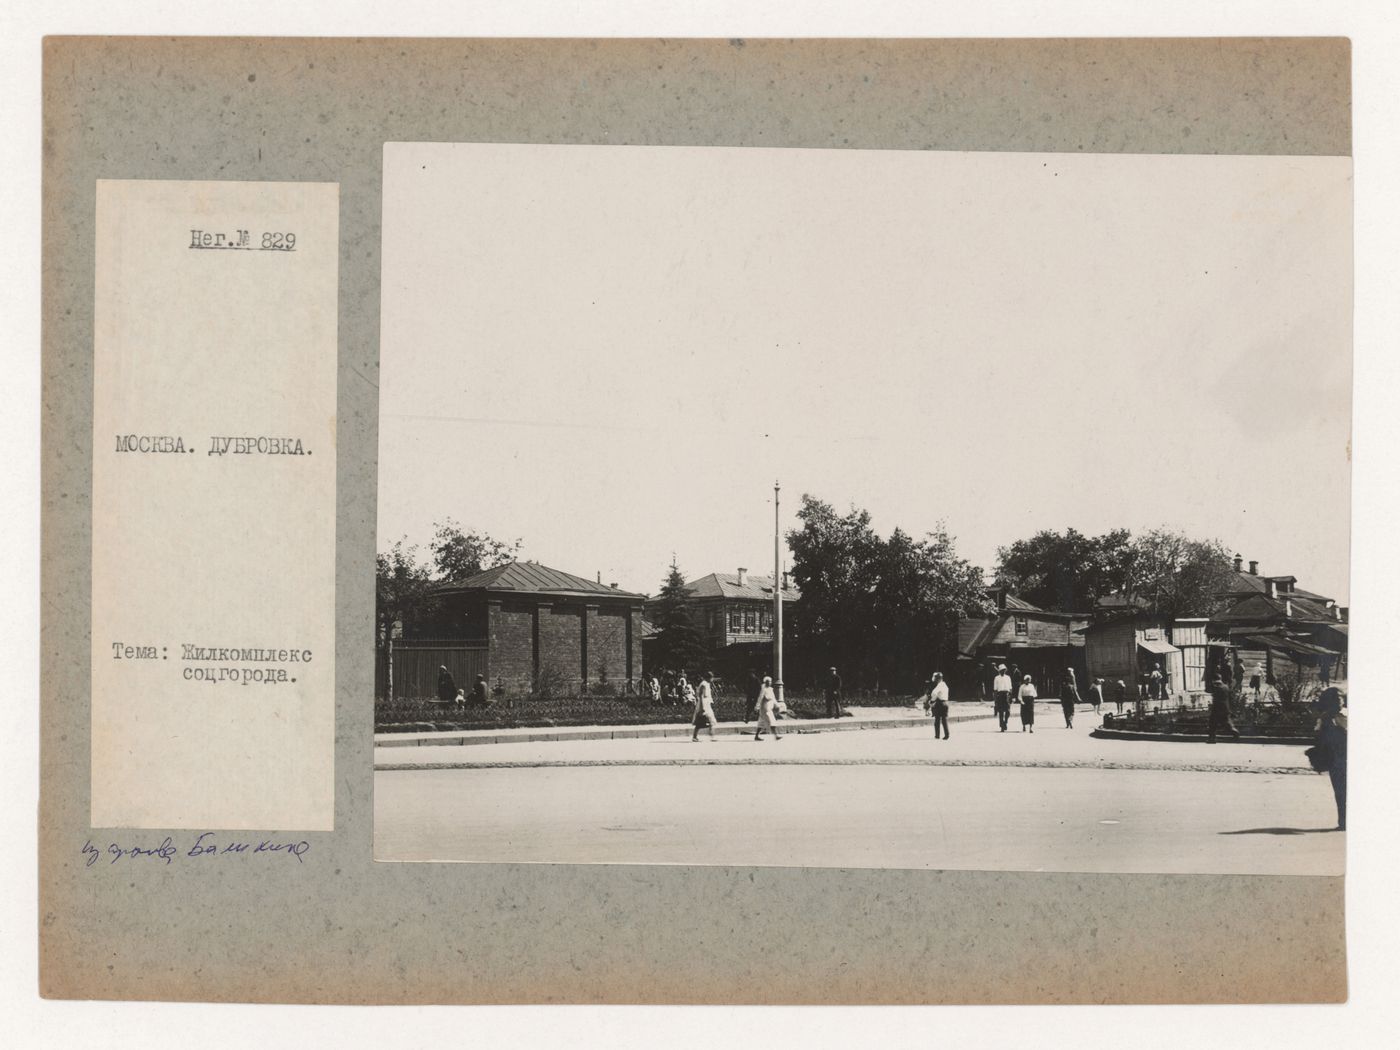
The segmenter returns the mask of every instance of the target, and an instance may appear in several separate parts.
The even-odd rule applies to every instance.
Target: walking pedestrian
[[[446,704],[453,703],[457,698],[458,690],[453,677],[445,665],[441,665],[436,689],[439,702]]]
[[[1260,702],[1263,682],[1263,669],[1261,665],[1257,663],[1252,668],[1249,685],[1254,697],[1256,703]]]
[[[706,728],[710,739],[715,740],[714,729],[716,718],[713,707],[713,672],[707,671],[703,677],[694,701],[693,731],[692,742],[698,742],[700,728]]]
[[[842,681],[834,666],[829,669],[829,677],[825,687],[825,694],[827,714],[827,718],[839,718],[843,716],[841,705]]]
[[[929,684],[929,710],[934,720],[936,740],[940,737],[940,729],[942,739],[949,739],[948,719],[949,707],[949,692],[948,687],[940,672],[934,672]]]
[[[756,731],[754,738],[755,742],[761,740],[765,730],[771,730],[775,740],[781,740],[782,736],[778,731],[776,725],[777,703],[771,677],[765,675],[761,684],[758,708],[758,719]]]
[[[1115,701],[1117,709],[1117,713],[1121,716],[1123,712],[1124,705],[1126,701],[1127,691],[1127,687],[1125,683],[1122,679],[1117,679],[1115,685]]]
[[[484,675],[478,674],[476,677],[472,693],[471,704],[478,706],[486,706],[490,704],[487,685]]]
[[[1064,712],[1064,729],[1074,729],[1074,706],[1079,703],[1079,685],[1074,679],[1074,668],[1064,668],[1064,684],[1060,690],[1060,710]]]
[[[1337,830],[1346,830],[1347,727],[1347,714],[1340,690],[1336,687],[1328,687],[1321,694],[1315,706],[1319,717],[1316,727],[1318,738],[1318,748],[1323,754],[1333,790],[1338,819]]]
[[[1034,733],[1034,704],[1037,694],[1030,675],[1024,675],[1018,694],[1018,699],[1020,706],[1020,716],[1023,732],[1029,731]]]
[[[1231,696],[1230,690],[1218,674],[1210,683],[1208,688],[1211,698],[1208,735],[1208,743],[1215,744],[1218,731],[1224,730],[1229,732],[1235,740],[1240,740],[1240,734],[1232,721],[1229,707]]]
[[[1100,714],[1102,705],[1104,700],[1103,689],[1103,678],[1094,678],[1089,689],[1089,699],[1094,711],[1096,715]]]
[[[1072,729],[1076,705],[1080,702],[1074,670],[1066,667],[1064,683],[1062,687],[1060,700],[1065,722],[1065,728]]]
[[[1010,714],[1011,696],[1013,685],[1012,680],[1007,673],[1006,665],[999,665],[993,683],[994,708],[999,724],[999,732],[1007,732]]]

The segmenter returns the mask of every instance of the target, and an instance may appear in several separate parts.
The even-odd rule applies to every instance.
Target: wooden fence
[[[392,651],[392,697],[419,698],[436,696],[439,669],[445,665],[458,687],[470,693],[477,674],[490,678],[487,643],[465,643],[460,640],[417,640],[395,641]],[[390,700],[391,662],[389,652],[382,648],[376,652],[376,698]]]

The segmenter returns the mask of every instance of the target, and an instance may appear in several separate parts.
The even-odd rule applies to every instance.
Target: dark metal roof
[[[458,583],[444,585],[437,590],[444,593],[479,590],[510,591],[525,594],[560,594],[641,599],[646,596],[617,589],[604,584],[532,562],[517,561],[486,570]]]
[[[685,584],[691,598],[721,597],[772,601],[774,596],[772,576],[745,574],[744,584],[740,586],[738,574],[713,573]],[[783,602],[799,600],[799,591],[790,584],[783,591]]]

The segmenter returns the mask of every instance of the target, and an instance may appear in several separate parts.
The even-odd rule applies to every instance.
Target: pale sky
[[[898,525],[917,536],[945,521],[962,555],[991,572],[998,547],[1043,529],[1178,528],[1260,561],[1262,573],[1297,575],[1300,586],[1348,602],[1351,338],[1351,159],[463,144],[390,144],[385,147],[378,548],[404,535],[426,548],[435,521],[449,516],[500,538],[523,538],[522,556],[632,590],[656,592],[674,553],[685,574],[772,570],[773,481],[783,482],[782,528],[794,527],[801,493],[868,509],[882,534]]]

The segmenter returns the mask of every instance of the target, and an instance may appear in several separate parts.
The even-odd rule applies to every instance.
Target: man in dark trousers
[[[825,694],[827,713],[828,718],[838,718],[842,717],[841,701],[842,681],[834,666],[829,669],[829,676],[825,689]]]
[[[1240,740],[1240,733],[1231,720],[1229,705],[1231,693],[1221,677],[1217,673],[1208,686],[1211,699],[1209,722],[1208,743],[1215,743],[1218,731],[1223,729],[1229,732],[1235,740]]]

